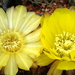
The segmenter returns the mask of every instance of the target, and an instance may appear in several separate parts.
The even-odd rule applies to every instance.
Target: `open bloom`
[[[51,75],[61,75],[63,69],[64,70],[71,70],[75,69],[75,12],[73,11],[68,10],[70,9],[64,8],[59,8],[55,10],[53,14],[49,17],[45,18],[44,21],[43,25],[42,30],[41,40],[44,47],[44,52],[49,58],[50,56],[51,62],[49,63],[53,62],[54,59],[54,63],[52,65],[50,70],[49,71],[48,75],[50,74]]]
[[[40,33],[41,29],[42,28],[38,27],[40,23],[41,17],[37,15],[33,12],[27,12],[26,8],[24,6],[18,5],[19,6],[9,8],[8,10],[7,8],[6,14],[2,8],[0,8],[0,70],[3,67],[5,67],[5,71],[4,69],[5,75],[16,75],[16,74],[18,70],[18,66],[21,69],[28,70],[30,70],[28,69],[32,66],[33,62],[32,58],[38,57],[40,55],[42,48],[42,46],[40,42]]]

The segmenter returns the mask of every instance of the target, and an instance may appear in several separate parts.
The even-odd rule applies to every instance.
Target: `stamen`
[[[66,54],[67,55],[73,50],[75,50],[75,35],[68,32],[63,32],[63,34],[58,34],[55,36],[55,40],[54,45],[55,43],[55,48],[59,54],[60,56],[64,56]]]
[[[2,49],[3,47],[3,50],[10,52],[15,52],[21,49],[22,46],[24,42],[22,41],[24,41],[23,38],[22,34],[21,33],[14,30],[6,30],[8,31],[4,31],[0,36],[0,45]]]

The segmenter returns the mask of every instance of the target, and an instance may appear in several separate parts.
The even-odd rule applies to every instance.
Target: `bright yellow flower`
[[[2,8],[0,8],[0,70],[3,67],[5,67],[5,71],[4,69],[5,75],[16,75],[16,74],[18,71],[18,66],[20,69],[29,70],[30,67],[32,66],[33,62],[32,58],[38,57],[40,55],[42,48],[41,50],[42,46],[40,40],[40,33],[41,29],[42,28],[38,27],[40,23],[41,17],[37,15],[33,12],[27,12],[26,8],[24,6],[18,5],[19,6],[9,8],[8,10],[7,8],[6,14]]]
[[[49,74],[52,75],[61,75],[63,69],[64,70],[71,70],[75,69],[75,12],[73,11],[68,10],[70,9],[64,8],[59,8],[55,10],[53,14],[49,17],[45,18],[44,21],[43,25],[42,30],[41,40],[44,47],[44,52],[48,57],[49,55],[50,59],[55,61],[52,66],[48,74],[49,75]]]

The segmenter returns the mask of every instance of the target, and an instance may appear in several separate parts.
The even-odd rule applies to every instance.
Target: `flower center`
[[[15,52],[21,49],[22,46],[24,42],[23,43],[24,39],[23,41],[23,36],[20,32],[13,30],[8,30],[4,31],[4,32],[0,34],[0,47],[4,50],[10,52]]]
[[[59,52],[63,52],[68,53],[73,50],[75,50],[75,35],[67,32],[63,32],[63,34],[57,34],[55,38],[55,44],[54,42],[55,46],[55,49]]]

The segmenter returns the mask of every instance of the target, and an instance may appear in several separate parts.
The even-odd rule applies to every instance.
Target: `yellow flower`
[[[43,28],[42,26],[41,40],[44,47],[44,53],[48,56],[49,56],[51,60],[54,60],[54,62],[50,70],[49,71],[48,75],[61,75],[63,69],[64,70],[71,70],[75,69],[75,12],[70,10],[66,8],[58,8],[58,10],[57,8],[51,16],[44,19]]]
[[[28,69],[32,66],[33,62],[32,58],[38,57],[40,55],[42,48],[42,46],[40,40],[40,33],[41,29],[42,28],[38,27],[40,23],[41,17],[37,15],[33,12],[27,12],[26,8],[24,6],[18,5],[19,6],[9,8],[8,10],[7,8],[6,14],[2,8],[0,8],[0,70],[3,67],[5,67],[5,71],[4,69],[5,75],[16,75],[16,74],[18,71],[18,66],[21,69],[28,70],[30,70]]]

